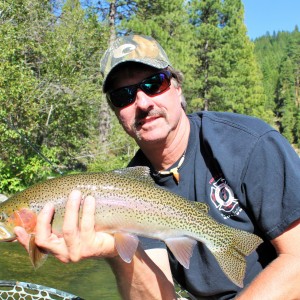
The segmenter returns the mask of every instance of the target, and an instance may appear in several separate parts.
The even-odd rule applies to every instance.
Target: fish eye
[[[3,221],[7,219],[7,215],[3,212],[1,212],[0,215],[0,221]]]

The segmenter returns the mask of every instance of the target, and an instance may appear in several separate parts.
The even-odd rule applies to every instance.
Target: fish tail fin
[[[33,234],[31,234],[29,244],[29,256],[32,264],[35,270],[36,270],[43,265],[46,260],[48,256],[48,254],[42,251],[42,249],[38,247],[35,243],[35,235]]]
[[[228,242],[224,245],[220,247],[216,246],[209,247],[219,264],[221,268],[228,278],[234,283],[238,286],[242,288],[246,270],[246,261],[245,257],[252,253],[262,242],[262,239],[254,234],[244,231],[232,228],[231,234],[228,238]]]

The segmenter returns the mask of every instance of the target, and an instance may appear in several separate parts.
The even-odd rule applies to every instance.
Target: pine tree
[[[263,87],[261,83],[262,76],[254,56],[254,45],[249,39],[246,34],[246,28],[244,24],[244,10],[240,0],[225,0],[223,3],[221,25],[223,25],[222,33],[223,45],[221,49],[225,68],[223,67],[224,74],[222,78],[226,79],[223,81],[224,89],[222,87],[221,104],[219,110],[223,103],[224,110],[228,110],[264,118],[270,121],[272,115],[265,111],[265,97]]]
[[[250,41],[246,34],[246,28],[244,24],[244,13],[242,4],[240,0],[233,0],[215,1],[211,0],[199,1],[192,1],[193,13],[192,17],[193,23],[197,26],[198,38],[198,75],[202,84],[199,84],[199,98],[204,100],[204,109],[230,111],[252,115],[264,118],[269,121],[272,117],[272,112],[265,109],[265,97],[263,87],[261,83],[262,76],[258,67],[254,54],[254,46]]]
[[[266,108],[271,109],[274,113],[276,108],[275,102],[276,93],[279,77],[279,68],[282,60],[285,55],[285,43],[286,42],[282,43],[282,38],[286,38],[282,35],[278,36],[274,33],[273,36],[268,35],[258,38],[255,42],[255,55],[256,57],[263,75],[263,80],[262,80],[265,92],[267,98],[266,103]]]
[[[299,91],[300,89],[299,85],[300,63],[300,34],[297,27],[294,32],[289,36],[288,47],[286,48],[287,58],[283,62],[285,68],[282,67],[281,74],[284,79],[287,77],[285,89],[290,91],[285,96],[284,109],[285,113],[282,114],[282,118],[283,134],[292,142],[299,143],[299,128],[300,126],[298,122],[299,121],[300,99]],[[289,77],[285,74],[288,72]]]
[[[280,73],[278,95],[278,106],[277,111],[279,112],[280,124],[280,130],[285,137],[292,143],[294,142],[294,136],[293,134],[296,122],[297,115],[294,114],[298,112],[297,111],[295,100],[295,96],[294,83],[295,79],[293,69],[293,61],[288,57],[283,62],[280,69]]]
[[[195,36],[196,57],[195,59],[196,63],[195,78],[198,88],[198,96],[191,102],[196,109],[201,109],[208,110],[216,104],[217,100],[212,96],[214,88],[215,90],[219,84],[219,79],[221,74],[222,58],[218,52],[218,50],[221,46],[221,29],[219,26],[219,15],[221,7],[221,1],[209,0],[205,0],[203,1],[191,1],[190,10],[190,17],[192,25],[194,26]]]
[[[294,141],[297,145],[299,149],[300,147],[300,33],[297,26],[296,26],[295,30],[292,32],[291,37],[291,41],[290,46],[288,49],[288,53],[293,63],[294,84],[295,104],[295,124],[293,133],[294,135]]]
[[[299,136],[300,132],[299,117],[299,81],[300,49],[300,34],[297,26],[292,33],[286,32],[279,32],[272,35],[267,35],[255,40],[255,53],[263,74],[263,80],[268,99],[268,105],[273,111],[275,116],[278,129],[288,138],[290,142],[294,142],[299,145]]]

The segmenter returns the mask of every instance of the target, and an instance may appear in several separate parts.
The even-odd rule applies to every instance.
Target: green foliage
[[[25,128],[22,133],[28,136],[32,135],[37,126],[33,120],[38,119],[39,112],[37,100],[39,95],[38,88],[38,81],[34,75],[32,58],[33,54],[36,50],[32,33],[28,30],[32,25],[31,21],[35,19],[36,15],[30,8],[36,8],[35,3],[25,3],[22,1],[5,1],[1,3],[1,15],[0,38],[1,42],[0,61],[0,105],[1,109],[0,114],[0,161],[1,167],[0,182],[0,192],[8,191],[12,192],[20,190],[30,182],[30,178],[24,178],[22,174],[25,166],[36,163],[29,162],[32,158],[32,154],[31,149],[20,146],[20,137],[12,128],[8,126],[9,123],[16,127]],[[44,5],[43,1],[40,5]]]
[[[277,103],[277,110],[279,114],[279,118],[281,119],[281,131],[286,138],[292,143],[294,140],[293,133],[296,121],[296,117],[295,112],[297,112],[295,100],[294,85],[293,62],[288,58],[282,63],[281,67],[279,79],[279,83]]]
[[[57,163],[56,158],[56,149],[53,148],[49,149],[44,147],[38,150],[44,155],[53,162],[53,166],[46,161],[40,156],[37,156],[35,152],[31,149],[29,144],[25,143],[15,131],[6,127],[1,124],[1,144],[0,148],[1,153],[0,168],[1,169],[0,176],[0,191],[10,194],[22,190],[26,187],[31,185],[37,181],[45,178],[53,172],[53,167]]]
[[[194,41],[196,50],[195,57],[195,76],[197,88],[197,93],[194,98],[199,99],[203,99],[204,107],[191,107],[194,108],[203,108],[204,110],[208,110],[215,100],[211,95],[213,89],[217,87],[221,71],[222,59],[218,52],[221,45],[221,29],[219,26],[219,14],[221,6],[221,1],[214,1],[210,0],[206,1],[191,1],[189,9],[190,9],[190,20],[194,27],[194,31],[195,37]]]
[[[300,69],[300,34],[297,27],[292,33],[284,32],[280,32],[276,34],[263,36],[255,41],[255,52],[263,74],[263,81],[266,92],[267,102],[268,107],[272,109],[276,118],[276,124],[280,132],[292,143],[299,147],[300,128],[299,121],[300,99],[300,83],[299,79]]]
[[[291,142],[300,147],[300,35],[297,27],[292,33],[283,32],[262,37],[253,42],[247,37],[241,0],[160,0],[156,1],[136,0],[94,1],[64,0],[0,0],[0,192],[11,194],[56,173],[57,168],[64,172],[101,171],[125,167],[137,150],[136,143],[126,135],[111,111],[102,113],[106,103],[101,90],[102,79],[99,72],[99,61],[110,40],[114,38],[114,27],[118,34],[133,33],[150,35],[157,39],[166,50],[173,66],[184,73],[185,79],[183,88],[188,104],[188,112],[203,109],[238,112],[258,116],[273,124],[275,115],[276,126]]]
[[[0,136],[1,150],[0,156],[1,162],[1,192],[15,192],[51,174],[53,169],[39,154],[15,132],[18,131],[38,149],[41,153],[66,170],[85,169],[86,165],[78,159],[92,135],[98,123],[98,111],[101,99],[101,80],[98,63],[101,55],[101,50],[107,47],[107,31],[97,20],[96,16],[91,14],[86,15],[79,1],[67,1],[61,9],[59,17],[53,15],[48,1],[32,0],[0,1],[4,11],[1,15],[0,39],[2,47],[0,54],[1,63],[0,68],[1,134]],[[7,125],[12,124],[13,128]]]
[[[88,165],[88,171],[96,172],[102,171],[106,171],[114,169],[118,169],[126,167],[134,155],[138,148],[134,140],[127,135],[118,122],[115,116],[112,119],[112,129],[109,138],[109,143],[103,144],[101,145],[97,143],[89,145],[90,149],[94,149],[90,153],[94,152],[93,158]]]
[[[272,111],[265,108],[265,95],[261,82],[262,76],[258,67],[253,51],[253,44],[246,35],[246,28],[244,24],[244,13],[242,4],[240,0],[227,0],[223,1],[208,0],[204,1],[191,1],[191,19],[196,29],[197,57],[198,97],[195,99],[203,99],[204,103],[203,109],[208,110],[216,110],[236,112],[260,117],[270,122],[272,119]],[[192,105],[196,102],[192,100]]]
[[[296,148],[300,149],[300,110],[298,107],[297,112],[296,120],[295,133],[295,147],[298,147]],[[300,151],[299,149],[298,152],[300,155]]]

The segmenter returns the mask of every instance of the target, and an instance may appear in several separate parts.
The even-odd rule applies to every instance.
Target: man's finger
[[[20,244],[28,251],[29,251],[29,244],[30,236],[23,227],[19,227],[19,226],[14,228],[14,231],[17,236],[17,239]]]
[[[36,232],[36,241],[37,245],[41,246],[43,246],[39,244],[46,240],[51,236],[52,231],[51,226],[52,228],[51,223],[54,213],[55,209],[54,210],[54,205],[50,203],[47,203],[38,215],[37,217]]]
[[[80,226],[81,234],[88,234],[94,231],[95,223],[95,201],[94,197],[90,196],[87,196],[84,201],[83,208],[82,218]]]
[[[78,229],[79,215],[79,211],[82,198],[81,192],[77,190],[75,190],[70,193],[69,198],[66,204],[66,209],[64,219],[63,228],[63,232],[65,239],[71,238],[72,239],[75,234],[77,234]]]

